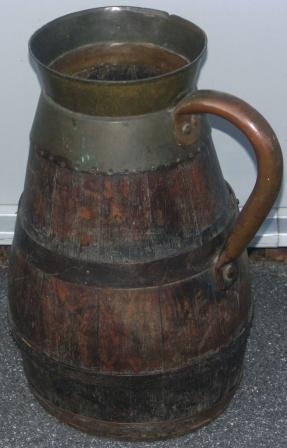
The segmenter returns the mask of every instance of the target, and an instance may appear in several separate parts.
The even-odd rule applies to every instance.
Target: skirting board
[[[283,207],[279,208],[273,208],[270,212],[266,219],[254,238],[249,245],[249,247],[287,247],[287,208]],[[0,245],[10,245],[12,242],[16,217],[17,205],[0,205]]]

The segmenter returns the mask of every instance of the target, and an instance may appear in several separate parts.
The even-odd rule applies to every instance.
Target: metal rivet
[[[182,127],[182,133],[185,134],[189,134],[191,132],[192,128],[191,124],[189,123],[184,123]]]
[[[230,263],[223,267],[222,272],[223,279],[226,285],[226,286],[230,286],[235,280],[237,276],[238,273],[236,267],[233,263]]]

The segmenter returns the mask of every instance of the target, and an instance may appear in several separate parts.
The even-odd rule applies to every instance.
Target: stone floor
[[[231,404],[224,414],[211,424],[187,436],[169,441],[152,443],[131,443],[115,442],[84,435],[60,423],[44,411],[31,395],[24,377],[19,354],[8,332],[6,315],[7,301],[7,271],[5,267],[0,268],[0,448],[104,448],[159,447],[178,448],[287,448],[287,263],[261,262],[251,263],[253,291],[255,302],[255,317],[247,351],[245,373],[243,381]]]

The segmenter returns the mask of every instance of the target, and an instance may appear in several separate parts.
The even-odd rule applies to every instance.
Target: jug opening
[[[143,43],[98,43],[77,48],[58,57],[50,66],[54,70],[73,77],[93,81],[120,82],[125,82],[158,77],[177,70],[185,66],[189,61],[183,56],[159,46],[153,44]]]
[[[155,67],[151,67],[147,65],[143,64],[96,64],[96,65],[78,74],[78,76],[88,79],[92,80],[115,81],[128,81],[153,77],[161,74],[160,70]]]

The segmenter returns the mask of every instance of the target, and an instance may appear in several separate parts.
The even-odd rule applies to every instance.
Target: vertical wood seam
[[[161,291],[158,291],[158,300],[159,306],[160,324],[160,331],[161,349],[160,347],[161,355],[161,370],[164,371],[165,369],[165,364],[164,349],[164,345],[163,326],[162,314],[161,303]]]

